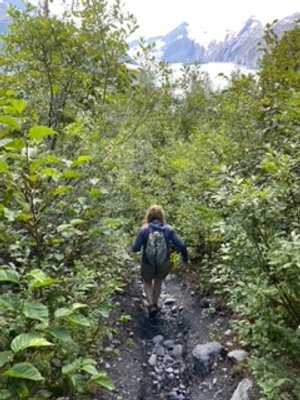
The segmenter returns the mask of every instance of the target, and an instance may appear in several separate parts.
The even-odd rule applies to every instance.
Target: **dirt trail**
[[[216,341],[224,345],[226,350],[231,350],[235,347],[231,341],[228,319],[224,313],[214,311],[212,299],[201,299],[195,290],[176,276],[170,275],[165,282],[161,298],[163,307],[161,313],[154,319],[149,319],[147,315],[141,280],[137,279],[135,284],[120,298],[119,313],[127,320],[126,314],[132,318],[125,324],[121,323],[116,325],[116,333],[110,337],[108,345],[111,353],[104,362],[105,369],[112,378],[117,389],[112,393],[104,392],[98,393],[96,399],[118,400],[230,400],[239,382],[243,379],[242,368],[237,369],[224,353],[214,358],[210,373],[203,377],[199,376],[195,371],[192,353],[196,345]]]

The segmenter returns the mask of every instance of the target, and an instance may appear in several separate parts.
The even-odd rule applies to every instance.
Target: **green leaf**
[[[72,310],[75,311],[79,309],[86,308],[88,307],[88,305],[83,303],[74,303],[72,306]]]
[[[13,359],[13,355],[12,351],[9,350],[7,351],[0,352],[0,368],[4,366],[5,364]],[[1,400],[1,396],[0,398]]]
[[[103,318],[107,319],[110,315],[111,310],[109,306],[105,305],[102,305],[99,309],[100,314]]]
[[[73,189],[73,187],[69,186],[62,186],[64,187],[59,187],[52,192],[54,197],[61,195],[67,194],[68,193],[72,191]]]
[[[52,129],[48,127],[42,126],[34,126],[30,129],[29,134],[29,138],[32,140],[41,141],[47,137],[55,135],[55,131]]]
[[[19,311],[21,307],[21,300],[19,296],[14,294],[8,293],[4,293],[4,294],[0,296],[0,305],[2,305],[6,307],[8,309],[12,311]]]
[[[14,222],[16,220],[17,216],[17,212],[14,211],[6,208],[5,206],[4,208],[4,217],[10,222]]]
[[[53,395],[54,394],[46,390],[42,390],[37,393],[36,393],[32,399],[33,400],[45,400],[50,399]]]
[[[22,213],[18,215],[16,220],[19,222],[27,222],[31,220],[32,220],[33,216],[29,214],[25,213]]]
[[[85,380],[83,376],[79,374],[71,376],[71,380],[73,385],[77,392],[81,393],[85,393],[87,390],[86,384]]]
[[[23,100],[14,99],[10,99],[9,102],[15,111],[16,111],[20,114],[22,114],[26,107],[27,103]]]
[[[48,154],[45,158],[45,161],[46,165],[58,164],[61,163],[62,160],[58,157],[57,156],[52,154]]]
[[[0,282],[9,282],[18,284],[20,280],[20,276],[19,275],[16,271],[12,270],[0,269]]]
[[[40,381],[44,380],[44,379],[38,370],[31,364],[27,362],[21,362],[23,363],[18,363],[12,366],[9,370],[5,371],[3,375],[8,377],[24,379],[35,381]]]
[[[36,347],[43,347],[54,346],[54,344],[48,341],[44,338],[36,334],[32,333],[22,333],[13,339],[11,343],[11,348],[14,352],[15,353],[22,351],[27,348]]]
[[[92,156],[86,155],[82,155],[77,158],[77,159],[72,162],[71,167],[71,168],[73,167],[77,167],[82,165],[86,163],[91,161],[92,160]]]
[[[35,269],[31,271],[26,275],[26,278],[32,278],[33,281],[30,285],[31,288],[35,289],[44,287],[48,287],[58,283],[59,281],[56,279],[51,278],[45,274],[42,270],[38,269]]]
[[[47,277],[43,270],[38,269],[34,269],[25,275],[25,278],[32,278],[41,282],[45,280]]]
[[[9,171],[9,167],[7,163],[5,161],[1,160],[0,161],[0,174],[7,174]]]
[[[95,359],[91,358],[86,358],[82,359],[81,365],[83,366],[88,365],[94,365],[94,367],[97,363]]]
[[[262,163],[262,169],[268,173],[275,174],[278,172],[278,168],[276,164],[271,160],[267,159],[264,159]]]
[[[63,366],[62,369],[62,374],[63,374],[67,375],[72,374],[77,371],[81,368],[82,360],[82,358],[78,358],[72,362]]]
[[[65,169],[63,172],[63,177],[67,179],[72,179],[81,178],[85,175],[84,174],[83,172],[76,171],[69,169]]]
[[[99,374],[99,372],[95,367],[95,366],[89,364],[87,365],[83,365],[81,369],[86,372],[90,374],[91,375],[95,375]]]
[[[90,322],[86,317],[81,314],[74,314],[76,313],[70,315],[65,319],[70,323],[76,325],[88,327],[90,326]]]
[[[90,196],[93,198],[99,198],[101,197],[103,193],[100,189],[94,188],[92,188],[89,192]]]
[[[13,152],[17,151],[21,151],[26,146],[25,143],[24,139],[18,138],[11,141],[10,142],[10,143],[5,146],[5,150]]]
[[[100,373],[97,375],[93,375],[90,379],[91,382],[111,391],[115,389],[115,387],[111,379],[108,375],[104,373]]]
[[[72,225],[68,224],[62,224],[60,225],[56,228],[59,233],[69,229],[72,228]]]
[[[1,389],[3,390],[0,390],[0,400],[12,399],[12,393],[9,391],[5,389]]]
[[[89,179],[89,180],[92,185],[96,185],[99,181],[99,178],[93,178]]]
[[[80,219],[74,219],[70,221],[70,222],[72,226],[81,225],[84,223],[84,220]]]
[[[18,121],[14,118],[15,117],[1,115],[0,118],[0,124],[4,124],[7,125],[14,130],[18,130],[20,129]]]
[[[60,340],[64,342],[71,341],[72,339],[72,338],[68,330],[65,328],[61,326],[56,326],[58,327],[52,327],[48,329],[49,333],[55,338]]]
[[[47,168],[41,171],[41,175],[45,177],[50,177],[58,179],[61,177],[61,173],[55,169],[53,168]]]
[[[61,318],[71,315],[73,311],[67,308],[63,307],[58,309],[57,309],[54,314],[55,318]]]
[[[45,305],[38,301],[34,300],[28,300],[24,302],[23,311],[23,313],[27,318],[34,319],[38,320],[44,323],[48,323],[48,316],[49,314],[48,309]]]

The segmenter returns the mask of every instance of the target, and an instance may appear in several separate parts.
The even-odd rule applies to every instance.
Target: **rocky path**
[[[246,376],[246,353],[239,348],[226,316],[223,312],[216,312],[212,299],[200,299],[195,290],[175,276],[171,275],[166,280],[161,298],[163,307],[161,313],[154,319],[149,319],[146,310],[146,304],[141,283],[138,279],[131,289],[120,298],[119,314],[116,320],[113,332],[108,341],[108,354],[102,364],[115,383],[116,389],[112,393],[102,392],[97,395],[96,399],[115,400],[246,400],[255,398],[251,392],[252,382]]]

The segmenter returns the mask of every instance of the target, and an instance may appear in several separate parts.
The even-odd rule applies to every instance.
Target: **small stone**
[[[159,369],[156,365],[154,368],[155,372],[159,375],[161,375],[162,371],[160,367]]]
[[[169,392],[167,395],[167,399],[170,400],[178,400],[178,397],[177,392],[173,391]]]
[[[245,361],[247,359],[248,355],[248,353],[246,351],[242,350],[234,350],[230,352],[229,351],[228,355],[227,355],[229,359],[235,363],[239,363]]]
[[[181,344],[177,344],[177,346],[176,344],[172,350],[171,350],[170,354],[175,357],[181,356],[183,351],[183,346]]]
[[[181,375],[186,369],[186,365],[184,364],[182,364],[180,368]]]
[[[158,335],[156,336],[151,340],[155,343],[153,344],[158,344],[162,342],[164,338],[162,335]]]
[[[153,353],[157,354],[155,355],[163,356],[165,353],[165,349],[162,345],[158,344],[156,344],[153,349]]]
[[[164,341],[163,345],[169,350],[173,349],[175,345],[174,341],[172,340],[168,340]]]
[[[171,297],[169,297],[165,299],[164,302],[166,305],[171,305],[175,303],[176,301],[176,299]]]
[[[172,357],[169,356],[171,355],[165,355],[163,358],[163,362],[165,365],[169,365],[174,363],[174,361]]]
[[[148,362],[150,366],[154,367],[157,363],[157,356],[156,354],[152,354],[149,359]]]

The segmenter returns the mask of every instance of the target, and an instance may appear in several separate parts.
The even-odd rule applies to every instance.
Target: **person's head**
[[[147,211],[144,219],[144,223],[149,223],[155,220],[158,220],[163,223],[165,222],[165,219],[164,212],[161,206],[157,205],[158,204],[154,204],[150,206]]]

